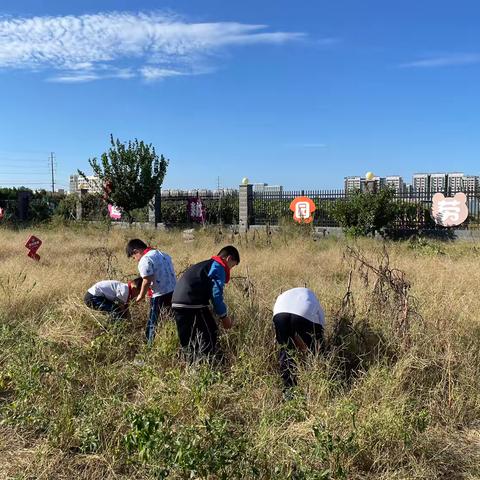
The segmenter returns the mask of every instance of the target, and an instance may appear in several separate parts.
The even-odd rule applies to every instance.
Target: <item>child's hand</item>
[[[224,316],[226,317],[221,318],[222,325],[224,329],[228,329],[232,328],[233,324],[233,320],[228,316]]]

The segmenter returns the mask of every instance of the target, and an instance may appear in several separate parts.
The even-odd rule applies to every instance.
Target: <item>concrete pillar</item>
[[[83,199],[88,192],[88,190],[86,189],[80,189],[79,193],[78,191],[78,196],[76,204],[76,220],[78,221],[82,221],[83,219]]]
[[[377,193],[377,185],[376,181],[372,180],[366,180],[365,183],[365,190],[370,193]]]
[[[29,220],[29,212],[30,202],[32,194],[30,191],[19,191],[17,194],[17,204],[16,213],[17,219],[21,222],[25,222]]]
[[[251,224],[253,213],[253,186],[250,184],[245,185],[243,184],[239,186],[239,228],[241,232],[246,232]]]
[[[149,224],[157,228],[158,224],[161,223],[161,192],[157,192],[154,196],[151,202],[149,202],[148,209],[148,218]]]

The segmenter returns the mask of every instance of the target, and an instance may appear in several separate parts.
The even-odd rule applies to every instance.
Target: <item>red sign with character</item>
[[[36,260],[40,260],[40,256],[36,253],[42,244],[42,241],[38,238],[36,236],[32,235],[33,236],[30,236],[25,245],[25,247],[30,250],[29,251],[27,255],[31,258]]]

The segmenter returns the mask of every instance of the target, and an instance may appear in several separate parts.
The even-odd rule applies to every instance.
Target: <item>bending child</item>
[[[167,254],[151,247],[148,247],[141,239],[131,239],[126,246],[126,253],[128,258],[133,257],[138,263],[138,267],[139,273],[143,280],[140,291],[135,300],[137,302],[142,301],[151,290],[150,310],[145,333],[148,343],[153,341],[161,307],[170,307],[172,296],[176,283],[176,277],[171,257]]]
[[[277,342],[280,346],[279,357],[278,357],[281,375],[285,391],[297,384],[296,371],[296,364],[291,351],[297,349],[303,352],[309,351],[316,352],[323,348],[323,340],[325,321],[324,312],[318,300],[313,292],[306,288],[293,288],[279,295],[275,303],[273,311],[273,321],[275,329]]]
[[[228,283],[231,269],[240,263],[239,251],[234,246],[225,246],[216,256],[196,264],[187,269],[178,282],[173,294],[172,303],[179,339],[182,347],[191,359],[216,353],[217,347],[218,327],[209,307],[211,301],[213,308],[224,328],[229,329],[232,325],[232,321],[227,314],[227,308],[224,302],[223,295],[224,286]]]
[[[137,278],[127,283],[123,283],[115,280],[106,280],[98,282],[88,289],[83,300],[87,306],[92,309],[108,313],[112,320],[117,320],[127,318],[129,313],[128,308],[129,302],[139,294],[142,282],[142,278]]]

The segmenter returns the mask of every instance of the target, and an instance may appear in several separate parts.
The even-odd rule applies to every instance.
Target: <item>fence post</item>
[[[249,184],[241,184],[239,187],[239,228],[241,232],[246,232],[250,226],[253,213],[253,185]]]
[[[17,217],[19,221],[24,222],[29,219],[29,210],[30,202],[32,194],[30,191],[19,191],[17,194]]]
[[[83,219],[83,208],[82,201],[85,195],[87,194],[88,190],[86,189],[80,189],[78,193],[78,196],[76,204],[76,220],[78,221],[82,221]]]
[[[148,218],[149,224],[154,226],[154,228],[157,228],[158,224],[161,223],[161,188],[154,196],[151,202],[149,202],[148,209]]]

